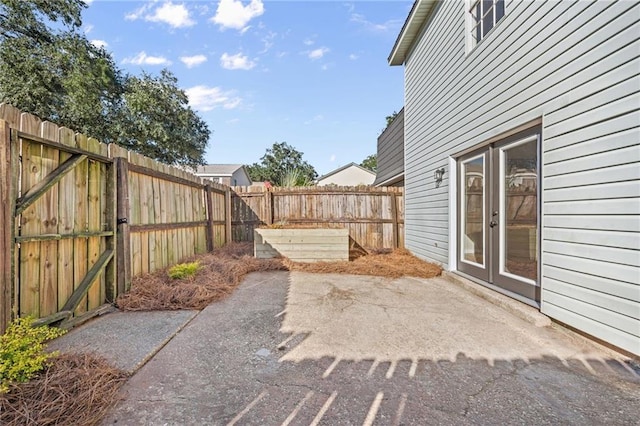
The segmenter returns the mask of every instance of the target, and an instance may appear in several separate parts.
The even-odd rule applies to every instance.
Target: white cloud
[[[153,22],[160,22],[165,23],[175,28],[189,27],[195,25],[196,22],[190,18],[190,12],[184,4],[174,4],[170,1],[167,1],[157,8],[153,14],[145,16],[145,20]]]
[[[169,65],[172,63],[168,59],[162,56],[150,56],[145,53],[147,52],[142,51],[133,57],[125,58],[123,61],[124,64],[145,65]]]
[[[272,48],[274,44],[274,40],[277,36],[277,33],[272,31],[268,31],[268,32],[261,40],[263,44],[263,49],[259,52],[257,53],[262,54],[263,54],[267,52]]]
[[[248,58],[247,56],[240,53],[234,55],[230,55],[226,52],[221,55],[220,62],[222,67],[229,70],[235,70],[240,69],[245,70],[249,70],[255,67],[256,63]]]
[[[150,22],[158,22],[167,24],[173,28],[189,27],[195,25],[195,21],[191,19],[189,11],[185,4],[175,4],[170,1],[166,1],[154,9],[153,13],[149,13],[156,5],[158,1],[154,1],[145,4],[139,8],[124,15],[126,20],[134,20],[143,19]]]
[[[94,28],[94,25],[90,24],[86,24],[84,27],[84,32],[85,34],[89,34]]]
[[[398,19],[394,19],[386,21],[382,23],[375,23],[367,20],[365,16],[361,14],[356,13],[352,13],[350,19],[351,22],[354,22],[362,26],[367,30],[374,32],[381,33],[386,33],[391,32],[395,34],[399,31],[403,21]]]
[[[315,49],[309,52],[308,53],[308,57],[313,60],[321,59],[322,57],[330,51],[330,49],[325,47],[320,47],[322,48]]]
[[[329,161],[331,162],[335,162],[336,159],[336,155],[334,154],[333,153],[330,157]]]
[[[204,55],[200,54],[198,55],[190,56],[186,56],[180,57],[181,62],[183,62],[187,67],[188,68],[192,68],[201,64],[207,61],[207,57]]]
[[[108,45],[107,41],[96,39],[93,40],[90,40],[90,43],[97,48],[106,48]]]
[[[352,60],[356,60],[360,57],[357,55],[352,53],[352,54],[349,55],[349,59]]]
[[[324,116],[321,114],[317,114],[311,119],[304,122],[305,125],[312,124],[310,123],[322,121],[324,120]]]
[[[202,111],[209,111],[219,107],[226,109],[232,109],[237,108],[243,100],[235,95],[233,91],[225,91],[218,87],[210,87],[202,85],[199,85],[185,90],[185,92],[189,99],[189,103],[194,109]]]
[[[154,4],[150,3],[146,3],[137,9],[126,14],[125,15],[125,19],[128,20],[136,20],[142,18],[146,11]]]
[[[229,28],[246,31],[247,24],[254,18],[260,16],[264,13],[264,6],[262,0],[252,0],[245,7],[241,0],[220,0],[215,14],[211,19],[211,21],[217,24],[223,29]]]
[[[228,124],[234,125],[240,122],[240,119],[239,118],[236,118],[228,120],[225,122]]]
[[[310,39],[306,39],[302,42],[307,46],[310,46],[314,44],[315,42],[314,40]]]

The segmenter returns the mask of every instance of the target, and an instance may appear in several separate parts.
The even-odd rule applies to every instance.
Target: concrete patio
[[[112,321],[108,329],[116,335],[120,332],[122,345],[140,349],[137,360],[151,359],[134,374],[122,390],[123,400],[106,420],[105,424],[147,425],[246,424],[265,425],[370,424],[634,424],[640,416],[640,377],[635,362],[557,327],[535,325],[442,278],[428,279],[403,278],[396,280],[374,277],[275,272],[251,274],[231,297],[200,312],[120,313],[98,318],[55,343],[64,350],[79,350],[80,333],[95,335],[101,321]],[[117,343],[108,340],[107,358],[118,354]],[[535,310],[522,305],[526,318],[537,318]],[[134,371],[141,361],[127,363]]]

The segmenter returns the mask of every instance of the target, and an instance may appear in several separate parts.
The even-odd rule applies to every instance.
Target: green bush
[[[175,279],[182,279],[194,276],[200,268],[200,263],[196,261],[196,262],[178,264],[172,267],[168,270],[168,274],[170,278]]]
[[[49,359],[57,354],[44,352],[45,342],[64,334],[65,330],[45,326],[33,327],[34,318],[28,317],[15,319],[8,327],[4,334],[0,336],[0,393],[5,393],[8,389],[9,384],[13,382],[26,382],[47,365]]]

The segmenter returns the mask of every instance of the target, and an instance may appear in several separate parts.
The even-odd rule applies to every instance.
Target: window
[[[469,30],[470,48],[475,47],[488,33],[505,14],[505,0],[469,0],[470,6],[468,11],[469,21]]]

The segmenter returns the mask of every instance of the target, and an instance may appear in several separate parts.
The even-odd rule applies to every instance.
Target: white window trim
[[[471,14],[471,5],[483,0],[465,0],[464,4],[465,28],[465,37],[466,55],[470,54],[480,43],[492,33],[494,29],[499,23],[507,15],[507,11],[511,0],[504,0],[504,15],[500,20],[496,21],[494,20],[493,26],[491,30],[477,42],[472,34],[472,29],[475,28],[476,24],[473,20]],[[494,1],[493,13],[495,14],[495,0]]]

